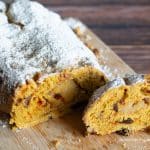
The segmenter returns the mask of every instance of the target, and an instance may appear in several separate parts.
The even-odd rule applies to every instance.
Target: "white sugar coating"
[[[144,80],[144,75],[142,74],[135,74],[131,75],[127,74],[126,75],[124,78],[125,81],[127,85],[130,85],[142,82],[144,82],[145,78]]]
[[[0,11],[0,16],[1,20],[0,21],[0,25],[7,24],[8,23],[7,18],[4,13],[1,13]]]
[[[2,13],[6,11],[6,6],[4,2],[0,1],[0,13]]]
[[[107,55],[107,47],[105,46],[104,45],[102,49],[102,46],[100,49],[99,47],[100,55],[98,59],[100,68],[101,68],[102,72],[104,72],[108,79],[111,80],[115,79],[116,77],[120,77],[121,73],[119,72],[121,71],[116,68],[112,67],[109,64],[108,66],[108,62],[109,62],[111,58]],[[93,37],[86,33],[87,32],[87,28],[86,25],[83,24],[80,20],[72,18],[67,18],[66,20],[65,18],[65,22],[74,30],[76,29],[80,29],[81,36],[80,34],[81,41],[82,40],[83,40],[84,43],[88,43],[89,42],[90,44],[92,39],[93,41]],[[81,37],[82,33],[84,38],[82,39],[82,35]],[[91,43],[90,47],[92,45]]]
[[[86,30],[86,26],[80,21],[76,19],[72,18],[67,18],[66,20],[65,18],[65,23],[66,21],[68,25],[73,29],[75,29],[79,27],[82,33],[83,32]]]
[[[36,2],[31,2],[27,0],[16,0],[11,4],[7,5],[7,12],[3,13],[9,21],[4,24],[0,25],[0,79],[4,80],[0,85],[0,96],[1,102],[6,102],[6,100],[16,85],[25,83],[26,79],[31,79],[36,72],[41,72],[44,74],[49,74],[55,73],[67,68],[75,68],[84,66],[89,65],[95,67],[103,72],[102,68],[99,65],[95,56],[78,38],[73,32],[67,24],[61,19],[59,15],[44,8],[43,6]],[[4,5],[2,2],[0,5]]]
[[[6,7],[4,2],[0,1],[0,25],[2,25],[8,23],[7,16],[5,15]]]

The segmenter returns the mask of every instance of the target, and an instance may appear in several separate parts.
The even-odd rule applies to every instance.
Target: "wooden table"
[[[136,72],[143,73],[150,73],[150,66],[149,68],[150,62],[150,0],[37,0],[50,9],[54,10],[60,14],[64,17],[70,17],[70,16],[78,18],[86,24],[87,24],[89,28],[93,31],[120,56],[123,60],[133,68]]]
[[[150,0],[37,0],[39,1],[49,8],[59,13],[64,17],[73,17],[78,18],[86,24],[106,43],[127,63],[136,71],[142,73],[150,73],[150,23]],[[81,120],[81,113],[82,112],[78,111],[74,113],[67,115],[63,118],[50,120],[44,123],[42,123],[34,127],[13,132],[8,128],[2,129],[4,128],[0,127],[0,150],[20,150],[24,149],[31,150],[53,150],[57,149],[62,150],[108,150],[150,150],[150,131],[144,132],[141,131],[127,137],[118,135],[114,133],[109,135],[104,136],[100,136],[92,135],[84,136],[84,128],[83,123]],[[109,50],[110,55],[106,55],[114,58],[115,62],[119,62],[120,70],[119,72],[129,70],[132,72],[126,65]],[[108,48],[99,41],[99,42],[94,39],[95,43],[99,43],[99,44],[106,53]]]

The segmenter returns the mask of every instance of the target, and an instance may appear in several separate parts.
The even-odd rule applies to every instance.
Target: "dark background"
[[[136,71],[140,73],[150,73],[150,0],[37,0],[50,9],[58,12],[61,16],[66,17],[75,17],[81,20],[106,43],[128,64]]]

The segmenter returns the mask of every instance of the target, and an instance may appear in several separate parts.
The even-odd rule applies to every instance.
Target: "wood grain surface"
[[[128,64],[133,68],[134,68],[136,72],[143,73],[150,73],[150,66],[149,68],[150,62],[150,0],[37,0],[42,3],[47,7],[59,13],[64,17],[70,17],[70,16],[78,18],[86,24],[87,24],[89,28],[99,36],[106,44],[110,45],[115,52]]]
[[[129,65],[138,73],[150,73],[150,0],[37,0],[45,5],[46,7],[59,13],[65,18],[70,16],[78,18],[86,24],[94,32],[107,44]],[[84,126],[81,120],[81,111],[74,111],[74,113],[59,119],[55,119],[38,125],[32,128],[21,130],[17,132],[13,132],[9,129],[0,127],[0,150],[23,150],[54,150],[58,149],[63,150],[80,150],[108,150],[150,150],[150,131],[146,132],[141,131],[131,135],[129,137],[121,136],[114,134],[103,136],[89,135],[85,137],[83,133]],[[122,70],[126,71],[126,69],[132,71],[125,65]],[[104,46],[102,43],[98,46]]]

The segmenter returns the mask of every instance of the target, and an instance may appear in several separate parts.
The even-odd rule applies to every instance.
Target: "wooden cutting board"
[[[114,133],[114,134],[104,136],[90,135],[84,135],[85,128],[81,119],[82,117],[82,113],[83,109],[81,107],[80,109],[76,109],[71,113],[62,118],[47,121],[31,128],[14,131],[11,131],[8,127],[4,128],[0,125],[0,150],[59,150],[107,150],[105,149],[114,150],[122,150],[126,149],[135,150],[133,149],[140,150],[150,150],[150,131],[141,131],[133,134],[127,137],[118,135]],[[127,73],[134,73],[134,71],[127,65],[107,46],[97,37],[85,26],[81,23],[75,20],[71,20],[75,23],[76,22],[78,26],[82,31],[82,40],[90,45],[94,51],[100,63],[101,64],[109,66],[107,69],[111,70],[113,79],[117,76],[122,76]],[[70,21],[66,22],[70,24]]]

